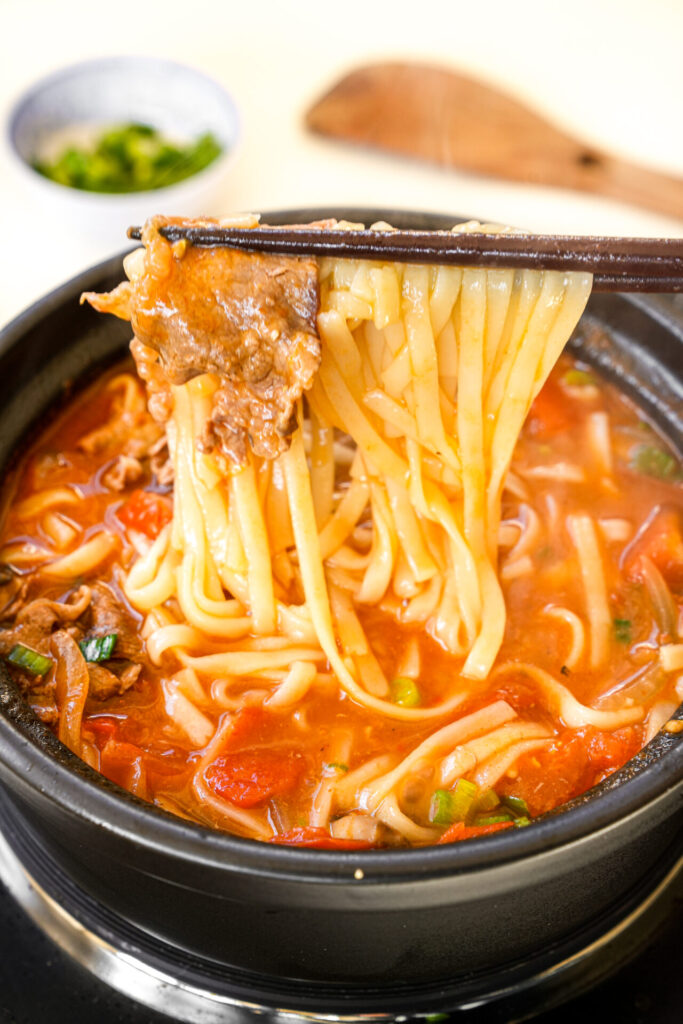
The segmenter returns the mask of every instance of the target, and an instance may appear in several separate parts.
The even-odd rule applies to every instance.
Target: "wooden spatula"
[[[307,127],[320,134],[495,177],[582,190],[639,205],[683,219],[683,178],[660,173],[618,158],[580,142],[507,95],[477,81],[447,69],[411,63],[386,63],[362,67],[350,73],[314,104],[306,116]]]

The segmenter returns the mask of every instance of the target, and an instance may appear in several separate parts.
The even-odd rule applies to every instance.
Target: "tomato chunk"
[[[136,759],[144,756],[145,752],[138,746],[128,742],[109,739],[103,748],[102,753],[103,763],[106,761],[109,766],[130,766]]]
[[[256,749],[222,754],[206,768],[204,775],[206,782],[216,795],[241,807],[248,808],[262,806],[273,798],[285,795],[295,788],[304,770],[304,761],[300,754],[290,751],[286,752],[270,749]]]
[[[142,490],[135,490],[130,496],[118,509],[116,513],[118,518],[125,526],[134,529],[152,539],[156,538],[164,527],[172,519],[172,511],[168,501],[160,495]]]
[[[225,747],[237,748],[248,743],[252,746],[258,738],[261,728],[267,721],[268,713],[258,706],[248,706],[241,709],[234,717],[226,735]]]
[[[486,825],[478,825],[468,826],[459,821],[452,824],[442,835],[438,841],[438,844],[444,844],[478,837],[493,833],[513,827],[513,822],[498,822]]]
[[[491,699],[496,700],[502,700],[509,704],[517,713],[521,713],[526,712],[538,706],[538,697],[536,692],[529,684],[516,679],[514,679],[497,688],[493,694]]]
[[[641,745],[639,731],[632,727],[623,728],[612,733],[590,727],[579,732],[585,734],[588,753],[593,770],[607,774],[619,769],[639,750]]]
[[[334,850],[352,850],[371,849],[373,844],[362,840],[336,838],[324,829],[315,827],[299,827],[273,837],[269,841],[276,844],[296,846],[310,848]]]
[[[541,440],[549,439],[558,434],[568,431],[576,421],[576,411],[573,403],[554,380],[548,380],[532,404],[526,423],[526,431],[529,436]]]
[[[524,755],[518,763],[519,775],[514,781],[504,779],[500,788],[501,793],[520,797],[525,800],[531,814],[535,816],[547,812],[586,791],[607,775],[618,769],[638,751],[640,744],[638,730],[630,727],[611,733],[589,726],[578,730],[568,730],[547,749]]]
[[[669,584],[677,589],[683,587],[683,539],[681,527],[681,516],[672,508],[660,508],[635,538],[625,553],[623,567],[628,576],[632,578],[639,576],[638,563],[641,556],[646,556],[655,564]]]
[[[97,716],[83,721],[83,729],[91,731],[98,740],[105,742],[110,739],[114,738],[120,723],[119,719],[111,717]]]

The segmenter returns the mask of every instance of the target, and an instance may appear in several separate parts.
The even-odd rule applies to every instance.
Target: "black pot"
[[[100,777],[62,746],[22,703],[5,671],[0,670],[0,778],[5,788],[2,806],[6,837],[41,884],[102,937],[182,979],[207,978],[211,988],[265,1006],[320,1013],[426,1013],[481,1003],[548,978],[641,903],[671,870],[682,851],[683,736],[662,732],[626,767],[585,796],[525,829],[438,848],[351,853],[293,849],[254,842],[188,824],[142,802]],[[123,277],[119,256],[76,278],[35,305],[1,332],[0,350],[0,463],[7,468],[29,434],[70,389],[125,352],[130,327],[77,304],[81,290],[108,290]],[[672,298],[595,295],[570,345],[641,404],[679,450],[683,450],[683,303]],[[448,227],[459,218],[354,209],[341,211],[350,220],[386,220],[405,227]],[[325,210],[297,210],[264,219],[289,223],[328,216]]]

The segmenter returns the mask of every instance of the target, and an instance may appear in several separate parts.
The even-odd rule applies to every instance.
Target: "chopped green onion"
[[[531,824],[531,819],[525,816],[516,818],[513,822],[514,827],[519,828],[525,827]]]
[[[479,826],[489,825],[513,821],[513,816],[507,812],[501,811],[499,814],[479,815],[474,819],[474,825]]]
[[[465,822],[471,814],[474,803],[478,795],[479,789],[475,783],[460,777],[451,791],[453,802],[453,821],[457,820]]]
[[[334,773],[339,772],[346,773],[349,769],[349,765],[339,762],[332,762],[324,764],[324,771]]]
[[[79,643],[80,649],[86,661],[91,662],[100,662],[108,660],[112,655],[117,639],[117,634],[113,633],[105,636],[87,638]]]
[[[472,810],[475,814],[484,813],[490,811],[499,806],[501,802],[497,793],[492,789],[488,789],[476,798]]]
[[[87,147],[67,146],[53,162],[36,160],[33,165],[39,173],[63,185],[78,189],[103,193],[123,193],[148,190],[168,186],[197,173],[218,157],[222,151],[221,145],[212,133],[206,133],[186,144],[172,142],[150,125],[131,123],[105,129]]]
[[[393,702],[404,707],[411,707],[418,706],[421,702],[421,697],[419,689],[414,680],[408,677],[399,676],[392,681],[391,688]]]
[[[615,639],[620,643],[627,644],[631,643],[631,621],[624,619],[614,619],[613,623]]]
[[[434,824],[446,826],[452,824],[455,819],[453,815],[453,794],[447,790],[437,789],[433,794],[431,802],[429,815],[430,819]]]
[[[678,480],[682,474],[678,463],[674,456],[659,446],[646,444],[641,444],[632,449],[630,456],[629,465],[631,469],[643,474],[663,480]]]
[[[46,674],[52,666],[53,662],[52,659],[20,643],[16,643],[12,648],[7,657],[9,662],[14,665],[27,671],[34,676],[42,676]]]
[[[526,801],[523,798],[510,795],[502,797],[502,804],[517,816],[528,817],[529,811]]]
[[[594,385],[596,382],[594,378],[589,372],[578,369],[572,369],[565,373],[562,378],[562,382],[568,386],[579,387]]]

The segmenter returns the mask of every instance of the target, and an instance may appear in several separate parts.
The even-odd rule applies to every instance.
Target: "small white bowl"
[[[18,99],[10,113],[7,125],[7,142],[20,176],[44,210],[93,240],[120,246],[128,226],[157,213],[180,215],[220,215],[226,210],[215,207],[225,193],[225,174],[237,151],[240,133],[238,112],[231,96],[221,85],[197,70],[165,59],[125,56],[94,60],[68,66],[38,81]],[[41,156],[53,137],[66,133],[70,127],[104,127],[133,122],[150,124],[169,138],[190,140],[210,131],[220,143],[224,152],[203,170],[178,183],[158,189],[121,194],[88,192],[56,183],[33,169],[32,162]]]

